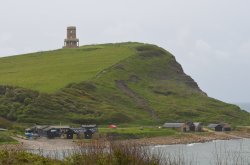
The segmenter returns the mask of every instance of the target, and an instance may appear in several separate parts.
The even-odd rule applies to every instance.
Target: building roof
[[[45,131],[47,131],[51,129],[68,129],[71,127],[69,126],[63,126],[60,125],[56,126],[50,126],[43,129]]]
[[[53,126],[49,126],[49,127],[57,129],[70,128],[70,126],[66,125],[55,125]]]
[[[1,128],[0,127],[0,131],[7,131],[7,129]]]
[[[183,126],[185,124],[183,123],[164,123],[163,127],[168,128],[179,128]]]
[[[48,127],[46,127],[48,128],[44,128],[43,131],[47,131],[54,128]]]
[[[208,127],[210,128],[214,128],[218,126],[220,126],[224,128],[230,128],[231,126],[229,124],[225,123],[222,123],[218,124],[209,124]]]
[[[76,29],[76,26],[68,26],[67,29]]]
[[[220,124],[209,124],[208,127],[210,128],[214,128],[218,126],[222,126],[221,127],[223,126]]]
[[[50,126],[46,125],[36,125],[30,128],[33,129],[44,129]]]
[[[82,128],[94,128],[98,126],[95,124],[91,124],[93,125],[81,125]]]
[[[200,126],[202,126],[202,123],[200,122],[194,122],[193,125],[194,123],[195,127]]]
[[[96,127],[83,127],[79,128],[72,128],[68,129],[74,131],[74,133],[79,134],[80,133],[84,133],[90,131],[93,133],[97,132],[98,131]]]
[[[225,128],[231,128],[231,125],[230,125],[226,123],[224,123],[223,126]]]

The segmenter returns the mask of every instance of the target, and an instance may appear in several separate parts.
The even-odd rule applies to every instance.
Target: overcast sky
[[[6,56],[37,51],[56,49],[63,47],[63,40],[66,35],[66,27],[70,25],[77,26],[77,35],[80,40],[80,45],[111,42],[135,41],[156,44],[166,49],[175,55],[176,59],[183,67],[185,72],[192,77],[209,96],[228,102],[250,102],[249,96],[250,92],[250,78],[249,74],[250,66],[250,9],[250,0],[104,0],[14,0],[2,0],[0,7],[0,56]]]

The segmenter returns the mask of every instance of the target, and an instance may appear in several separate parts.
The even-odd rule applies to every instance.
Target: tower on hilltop
[[[76,27],[74,26],[71,26],[67,27],[67,37],[64,41],[64,48],[78,48],[79,46],[79,40],[80,39],[76,38]]]

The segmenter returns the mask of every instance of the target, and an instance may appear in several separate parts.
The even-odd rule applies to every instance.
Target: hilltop
[[[138,44],[136,43],[127,43],[120,46],[118,44],[114,45],[114,44],[95,45],[83,46],[77,49],[60,49],[52,51],[47,51],[28,54],[13,56],[10,57],[0,58],[0,85],[9,85],[23,87],[29,89],[36,90],[40,92],[48,93],[52,93],[64,87],[68,84],[74,82],[79,82],[89,80],[105,68],[109,67],[123,59],[135,54],[135,50],[132,48]]]
[[[4,58],[0,58],[0,101],[0,115],[4,118],[12,121],[34,123],[54,123],[58,122],[69,123],[96,123],[100,124],[111,123],[150,124],[161,124],[167,121],[173,122],[191,120],[205,122],[228,122],[234,124],[250,124],[250,116],[248,112],[242,110],[237,106],[225,103],[209,97],[201,90],[196,82],[189,76],[185,74],[180,64],[176,61],[174,56],[167,51],[154,45],[138,43],[120,43],[118,44],[110,44],[83,46],[78,49],[63,49],[52,51],[35,53]]]

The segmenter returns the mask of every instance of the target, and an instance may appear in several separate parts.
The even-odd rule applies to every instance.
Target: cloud
[[[195,43],[195,50],[200,51],[205,51],[206,52],[211,51],[211,47],[208,43],[203,40],[197,40]]]
[[[6,46],[5,47],[1,46],[0,47],[0,51],[1,49],[0,56],[1,57],[3,57],[9,55],[14,55],[20,52],[18,51],[17,51],[13,48]]]
[[[105,28],[103,32],[103,35],[107,37],[116,39],[117,41],[122,40],[127,40],[131,41],[132,40],[138,36],[142,30],[141,29],[137,23],[127,22],[120,22],[116,24],[114,24]]]
[[[245,42],[240,45],[238,49],[238,53],[241,54],[250,56],[250,41],[246,42]]]
[[[12,37],[13,38],[11,33],[7,32],[2,32],[4,33],[0,33],[0,44],[5,44],[10,41],[11,41]]]
[[[231,54],[228,52],[220,50],[215,50],[215,55],[217,59],[224,60],[228,60],[230,58]]]

